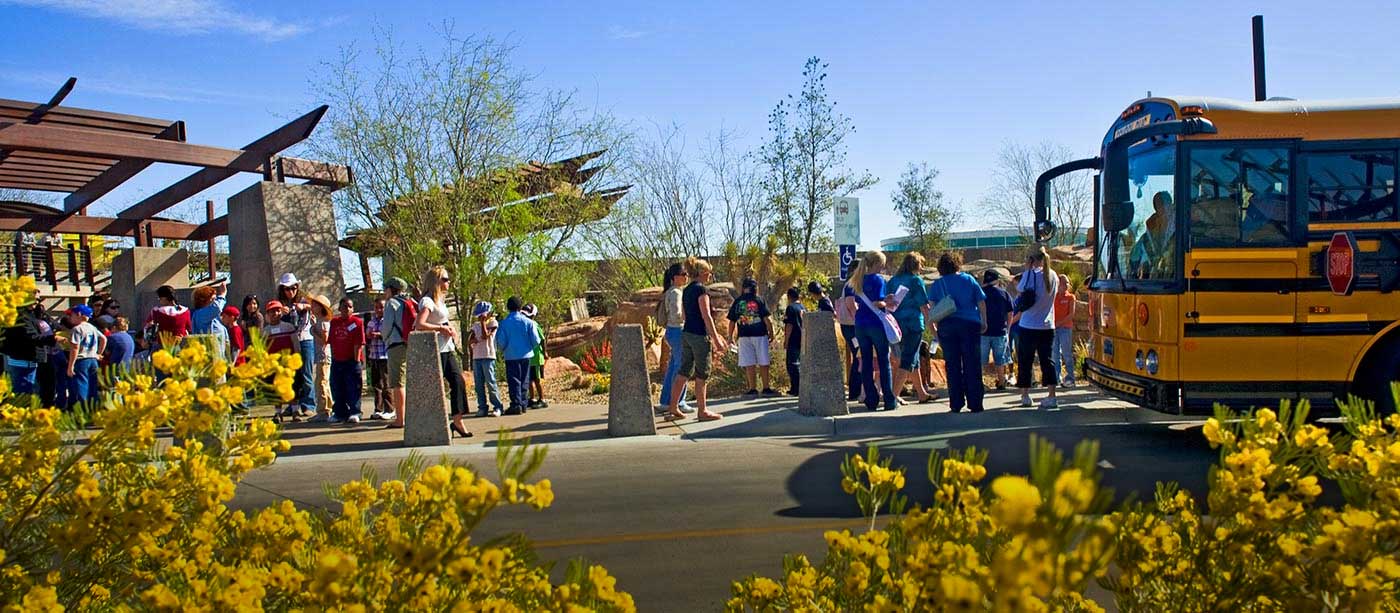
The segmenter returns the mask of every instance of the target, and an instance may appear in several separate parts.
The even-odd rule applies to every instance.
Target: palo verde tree
[[[892,199],[895,210],[900,216],[911,243],[911,250],[927,252],[945,248],[947,236],[958,219],[958,213],[947,205],[943,193],[936,188],[935,181],[939,173],[937,169],[925,163],[910,163],[897,183]]]

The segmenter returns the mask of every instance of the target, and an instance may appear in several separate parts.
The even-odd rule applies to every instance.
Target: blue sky
[[[879,185],[861,194],[865,246],[901,232],[889,206],[889,192],[908,161],[927,161],[941,171],[940,188],[965,210],[964,229],[988,225],[977,209],[1002,142],[1056,141],[1090,154],[1117,112],[1147,93],[1251,97],[1249,15],[1264,11],[1268,38],[1270,94],[1304,99],[1400,95],[1400,52],[1390,31],[1400,20],[1400,7],[1377,3],[1259,2],[1087,3],[969,2],[950,3],[758,2],[284,2],[208,0],[0,0],[0,97],[43,101],[70,75],[80,79],[67,104],[187,121],[190,142],[237,147],[319,104],[309,93],[320,62],[334,58],[345,44],[372,45],[377,27],[411,46],[437,46],[437,29],[450,20],[457,33],[503,38],[517,45],[516,61],[547,87],[576,90],[580,99],[643,127],[675,122],[695,145],[722,127],[739,130],[750,145],[763,138],[767,113],[782,96],[799,88],[802,63],[813,54],[828,61],[830,93],[859,130],[850,139],[850,165],[881,177]],[[95,214],[116,209],[190,172],[157,166],[94,205]],[[256,179],[250,175],[226,182],[197,199],[213,198],[222,211],[225,199]]]

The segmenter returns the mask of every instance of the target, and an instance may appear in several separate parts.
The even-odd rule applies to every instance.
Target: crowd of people
[[[1037,406],[1031,395],[1036,364],[1047,395],[1038,402],[1041,409],[1057,408],[1057,388],[1075,385],[1075,365],[1073,329],[1076,300],[1067,276],[1055,272],[1050,254],[1041,245],[1028,251],[1024,269],[1015,286],[1016,299],[1004,285],[1012,280],[991,268],[979,280],[964,271],[960,253],[952,251],[941,254],[936,264],[938,280],[924,282],[925,258],[919,253],[907,253],[893,275],[886,276],[887,257],[877,250],[863,254],[833,302],[820,282],[808,283],[806,305],[799,287],[788,288],[782,319],[786,370],[791,382],[790,395],[799,395],[802,318],[808,304],[833,313],[846,346],[848,398],[872,411],[891,410],[908,403],[903,392],[909,388],[914,402],[929,403],[935,400],[926,362],[940,347],[945,362],[949,408],[954,412],[984,410],[984,368],[990,365],[997,391],[1013,385],[1021,392],[1020,406]],[[758,294],[758,283],[746,278],[727,315],[727,331],[717,328],[710,302],[711,265],[703,259],[693,258],[667,267],[656,316],[671,354],[663,375],[658,415],[680,420],[692,412],[686,400],[694,399],[698,420],[709,421],[723,417],[707,408],[708,382],[714,357],[728,350],[735,352],[750,396],[772,396],[770,350],[777,334],[769,307]],[[1009,380],[1014,354],[1016,381]]]
[[[386,281],[384,295],[374,300],[370,311],[358,314],[354,300],[346,296],[333,304],[326,296],[307,293],[292,272],[280,276],[273,298],[264,302],[256,295],[245,296],[240,306],[228,305],[226,280],[192,289],[189,306],[182,304],[174,287],[164,285],[156,290],[157,304],[144,316],[142,328],[134,334],[118,300],[102,293],[53,317],[38,299],[0,339],[0,350],[15,394],[36,394],[43,404],[70,410],[95,400],[100,392],[101,369],[130,367],[134,361],[148,360],[151,351],[201,339],[236,364],[255,337],[262,340],[270,352],[291,352],[302,356],[302,366],[295,376],[293,401],[274,407],[274,419],[359,425],[366,372],[372,397],[370,419],[386,422],[388,428],[404,428],[407,343],[411,331],[433,332],[451,413],[450,430],[458,437],[473,436],[462,420],[469,415],[467,386],[459,353],[469,356],[479,417],[523,414],[528,410],[548,407],[541,382],[545,354],[543,329],[535,320],[539,309],[515,296],[506,300],[507,315],[498,322],[491,303],[479,300],[471,307],[470,330],[460,340],[449,311],[451,279],[446,267],[436,266],[426,272],[414,299],[407,282],[397,276]],[[497,388],[496,365],[498,354],[504,361],[508,395],[504,404]]]

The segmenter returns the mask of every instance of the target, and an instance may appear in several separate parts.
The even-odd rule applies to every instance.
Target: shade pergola
[[[351,182],[350,170],[344,166],[280,156],[281,152],[308,138],[328,108],[322,105],[237,150],[187,143],[184,121],[149,118],[60,105],[77,81],[70,78],[46,104],[0,99],[0,187],[67,193],[62,209],[26,211],[0,207],[0,230],[66,233],[84,235],[134,236],[139,244],[150,245],[154,239],[208,240],[228,233],[226,216],[195,224],[158,219],[157,214],[243,171],[260,174],[267,180],[303,179],[311,183],[338,188]],[[100,218],[85,215],[88,206],[155,163],[177,164],[199,168],[189,176],[121,210],[115,217]]]

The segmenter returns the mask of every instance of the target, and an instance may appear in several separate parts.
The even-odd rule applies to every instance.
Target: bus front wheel
[[[1374,347],[1358,370],[1352,392],[1357,396],[1375,403],[1378,415],[1387,415],[1395,413],[1397,408],[1395,398],[1391,391],[1391,382],[1400,381],[1400,338],[1390,338]]]

